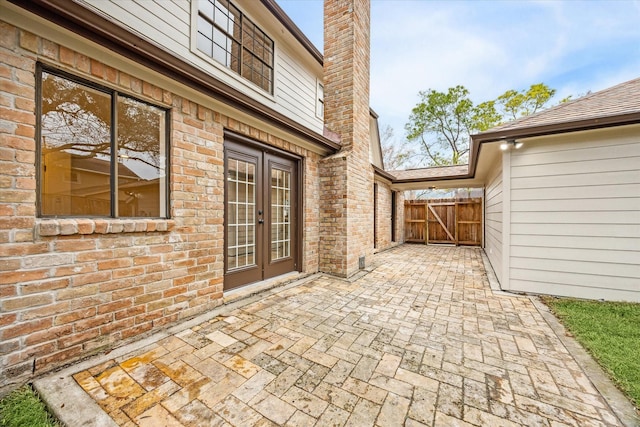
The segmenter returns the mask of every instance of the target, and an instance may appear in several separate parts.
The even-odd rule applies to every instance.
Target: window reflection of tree
[[[159,216],[164,202],[160,190],[165,178],[164,127],[164,111],[139,101],[96,89],[43,71],[42,80],[42,114],[41,118],[42,152],[42,214],[47,215],[110,215],[112,202],[117,204],[116,216]],[[111,179],[112,132],[115,138],[117,161],[115,185],[116,190],[115,200],[111,200]],[[112,110],[112,97],[116,97],[116,115]],[[62,179],[72,175],[78,178],[74,180]],[[112,130],[115,115],[117,126]]]

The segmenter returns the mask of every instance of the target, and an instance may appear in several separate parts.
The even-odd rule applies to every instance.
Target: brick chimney
[[[368,263],[373,252],[373,187],[374,173],[370,161],[370,108],[369,104],[370,66],[370,0],[324,0],[324,86],[325,128],[341,137],[342,149],[337,154],[322,160],[320,167],[320,243],[319,254],[321,271],[345,277],[351,276],[361,268],[363,262]]]

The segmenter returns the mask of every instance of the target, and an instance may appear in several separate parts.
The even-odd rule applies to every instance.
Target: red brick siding
[[[387,249],[391,244],[391,188],[383,182],[376,180],[377,199],[376,226],[376,247],[377,251]]]
[[[208,310],[222,303],[223,275],[223,184],[223,129],[229,129],[304,157],[304,207],[303,272],[315,272],[318,268],[318,250],[319,156],[263,131],[204,107],[153,84],[110,67],[101,62],[6,23],[0,22],[0,251],[0,391],[37,375],[176,321]],[[101,220],[79,219],[43,220],[36,218],[35,123],[35,65],[38,58],[47,58],[49,64],[61,64],[80,75],[171,107],[170,202],[171,220]]]
[[[377,201],[376,224],[376,251],[384,250],[403,242],[403,203],[402,192],[396,192],[395,232],[395,241],[392,241],[392,235],[391,231],[392,223],[392,190],[389,182],[377,178]]]
[[[370,11],[369,0],[341,0],[324,2],[325,49],[324,62],[325,123],[327,128],[340,136],[343,149],[336,157],[321,161],[322,197],[321,203],[320,270],[348,277],[357,271],[359,259],[363,255],[368,262],[373,251],[373,170],[370,163],[369,128],[370,119],[369,90],[370,35],[369,31]]]
[[[320,161],[320,185],[321,189],[320,208],[320,245],[319,249],[320,257],[320,270],[327,273],[345,276],[348,268],[347,261],[348,240],[347,215],[347,198],[345,194],[347,175],[347,158],[339,155]]]

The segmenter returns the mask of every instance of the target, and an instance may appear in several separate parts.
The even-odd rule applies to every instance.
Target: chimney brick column
[[[369,104],[370,66],[370,0],[324,0],[324,84],[325,126],[328,130],[340,136],[342,145],[340,152],[323,160],[320,165],[320,240],[319,257],[321,271],[345,277],[350,276],[359,270],[359,261],[363,257],[368,264],[373,252],[373,186],[374,174],[370,159],[370,108]]]

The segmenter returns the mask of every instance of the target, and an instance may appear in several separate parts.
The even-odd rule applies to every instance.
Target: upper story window
[[[198,4],[197,37],[197,49],[254,83],[269,93],[273,93],[273,59],[274,43],[269,37],[228,0],[199,0]]]
[[[39,67],[38,159],[39,163],[39,214],[44,217],[144,217],[167,218],[167,184],[168,110],[161,108],[61,72]]]

